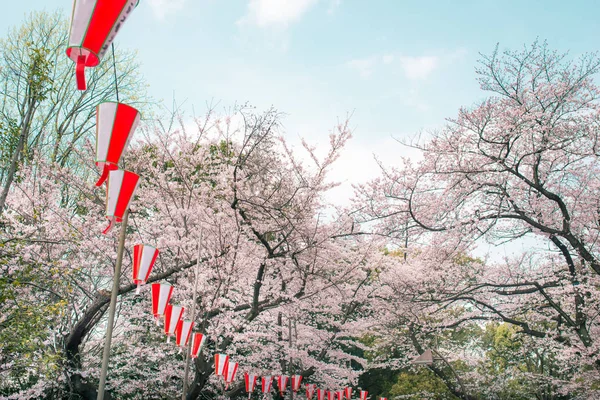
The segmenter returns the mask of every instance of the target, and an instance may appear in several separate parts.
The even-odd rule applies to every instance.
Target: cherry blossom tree
[[[405,158],[397,168],[382,167],[382,177],[357,188],[356,210],[363,234],[368,233],[388,238],[388,247],[402,250],[408,271],[386,283],[404,308],[399,308],[405,326],[423,327],[431,333],[474,321],[501,321],[515,327],[520,335],[527,335],[541,347],[552,349],[563,364],[578,371],[554,382],[558,390],[595,396],[592,386],[599,380],[600,358],[597,336],[599,254],[596,244],[598,233],[599,162],[597,149],[600,115],[599,91],[594,79],[600,67],[600,61],[595,54],[584,55],[575,62],[537,42],[521,51],[500,53],[497,48],[490,56],[483,56],[477,71],[481,88],[492,95],[470,109],[464,108],[440,130],[425,138],[407,143],[423,156],[417,163]],[[503,259],[499,257],[467,262],[465,258],[482,242],[499,245],[526,240],[534,247],[529,251]]]
[[[161,327],[156,327],[151,316],[148,285],[135,297],[131,274],[131,249],[135,243],[149,243],[162,250],[148,283],[166,280],[175,286],[173,301],[191,310],[196,272],[199,276],[196,324],[209,339],[202,354],[195,362],[188,398],[195,399],[205,390],[221,392],[221,382],[213,376],[213,353],[227,353],[242,365],[239,369],[274,374],[294,372],[334,388],[356,381],[358,371],[347,366],[365,363],[350,351],[361,344],[356,339],[372,324],[369,299],[377,289],[373,273],[382,259],[381,249],[368,241],[348,235],[354,222],[344,213],[328,210],[323,194],[334,185],[326,176],[351,134],[346,123],[336,126],[329,137],[329,150],[319,157],[306,142],[301,150],[290,147],[281,136],[280,115],[274,109],[259,115],[244,106],[231,115],[219,118],[210,113],[191,128],[179,117],[148,123],[126,156],[126,168],[138,172],[143,180],[132,206],[110,367],[108,388],[116,398],[177,397],[181,392],[185,356],[164,340]],[[12,254],[2,259],[12,296],[3,305],[1,324],[16,334],[21,326],[10,321],[30,319],[20,314],[29,309],[43,317],[35,336],[40,338],[21,362],[27,375],[17,377],[10,358],[27,350],[23,348],[2,352],[7,387],[2,389],[20,398],[63,396],[90,398],[95,396],[111,277],[116,249],[116,232],[102,237],[104,193],[90,184],[95,179],[91,143],[79,154],[89,172],[85,180],[68,169],[36,160],[36,167],[23,171],[24,180],[14,184],[7,199],[5,246]],[[31,368],[41,360],[53,359],[41,364],[50,370],[44,374]],[[241,393],[240,384],[232,386],[230,396]],[[50,346],[40,353],[42,343]]]

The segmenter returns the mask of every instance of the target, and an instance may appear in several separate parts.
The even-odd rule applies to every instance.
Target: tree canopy
[[[118,80],[120,99],[148,111],[124,159],[128,169],[140,174],[142,182],[130,209],[108,384],[112,399],[178,398],[182,390],[184,355],[166,341],[152,319],[149,284],[137,296],[132,276],[132,245],[143,242],[160,248],[160,256],[147,283],[170,282],[175,288],[172,301],[191,309],[198,274],[196,325],[209,338],[193,366],[188,400],[223,395],[236,399],[246,396],[241,379],[225,390],[214,373],[213,354],[226,352],[245,370],[267,375],[302,374],[305,382],[336,391],[348,386],[390,399],[592,399],[600,396],[599,312],[600,256],[596,243],[600,228],[598,139],[600,134],[600,90],[595,83],[600,61],[593,53],[573,60],[537,41],[520,51],[496,51],[480,60],[477,72],[486,100],[462,110],[442,128],[407,144],[420,152],[420,160],[399,159],[396,166],[381,165],[381,175],[356,187],[351,205],[343,207],[327,200],[327,192],[337,185],[329,175],[352,135],[349,120],[333,124],[326,148],[289,145],[283,124],[284,116],[275,109],[260,111],[246,105],[193,118],[176,110],[160,109],[149,100],[134,52],[117,51],[89,75],[87,92],[76,92],[71,62],[63,55],[68,26],[59,14],[33,13],[0,42],[0,184],[0,397],[14,399],[93,399],[96,395],[118,233],[103,236],[105,191],[92,186],[99,174],[93,162],[95,105],[114,98],[114,80]],[[503,245],[529,239],[543,245],[511,257],[475,256],[479,243]],[[427,350],[433,350],[433,364],[419,367],[410,361]]]

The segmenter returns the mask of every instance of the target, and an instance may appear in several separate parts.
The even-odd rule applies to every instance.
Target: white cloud
[[[262,28],[271,26],[280,27],[285,27],[299,20],[310,8],[316,4],[319,0],[250,0],[248,4],[248,11],[247,15],[237,22],[244,23],[250,22]]]
[[[387,54],[382,57],[382,62],[387,65],[387,64],[391,64],[394,60],[395,59],[394,55],[390,54]]]
[[[439,65],[440,58],[436,56],[427,56],[417,57],[401,56],[399,60],[406,77],[411,80],[419,80],[428,78],[431,74]]]
[[[327,14],[333,14],[337,8],[341,5],[342,1],[343,0],[331,0],[329,8],[327,12],[329,13]]]
[[[399,56],[391,53],[352,60],[346,63],[346,65],[358,71],[362,78],[366,78],[371,76],[377,68],[383,65],[399,65],[406,78],[412,81],[423,80],[427,79],[435,70],[439,68],[444,60],[450,63],[463,56],[463,51],[457,51],[448,56],[443,57],[439,56]]]
[[[362,78],[367,78],[372,75],[373,70],[377,63],[377,59],[374,57],[368,57],[370,58],[356,59],[352,60],[346,63],[347,66],[355,70],[359,73]]]
[[[147,0],[152,12],[157,19],[161,21],[165,20],[167,16],[176,12],[182,9],[184,5],[186,0]]]

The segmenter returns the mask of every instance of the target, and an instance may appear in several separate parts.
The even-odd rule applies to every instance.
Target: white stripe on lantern
[[[316,389],[316,384],[307,384],[306,387],[306,394],[307,400],[312,400],[314,393]]]
[[[199,333],[194,333],[192,336],[192,342],[190,350],[190,354],[192,358],[197,358],[199,353],[201,350],[206,338],[203,334]],[[200,344],[199,343],[198,347],[196,341],[199,340]]]
[[[287,385],[288,380],[288,376],[280,376],[277,378],[279,389],[279,390],[281,393],[285,392]]]
[[[84,35],[87,31],[92,14],[96,4],[96,0],[78,0],[74,2],[71,20],[71,28],[69,40],[69,47],[82,45]],[[74,19],[76,15],[78,19]]]
[[[228,361],[227,365],[224,372],[225,372],[224,378],[225,378],[226,388],[226,390],[233,381],[234,381],[237,371],[238,367],[238,363],[232,361]]]
[[[177,324],[181,318],[182,315],[184,310],[183,307],[179,306],[172,306],[170,319],[169,321],[169,325],[164,327],[167,335],[167,343],[171,342],[170,341],[170,337],[175,333],[175,331]],[[165,323],[166,325],[166,320]]]
[[[106,216],[114,216],[115,210],[118,202],[124,175],[125,171],[123,170],[111,170],[109,174],[107,193],[107,197]]]
[[[247,393],[248,391],[249,397],[254,390],[256,383],[257,377],[258,379],[257,375],[247,373],[245,374],[246,388]]]
[[[265,394],[269,393],[271,389],[273,378],[272,376],[264,376],[262,379],[262,392]]]
[[[191,330],[193,326],[193,322],[190,320],[183,320],[181,323],[180,327],[181,331],[180,333],[178,332],[176,344],[181,347],[185,347],[188,343],[191,332]]]
[[[171,285],[165,284],[161,284],[161,288],[158,305],[158,315],[160,316],[164,315],[165,309],[167,305],[167,303],[169,299],[169,295],[171,287]]]
[[[300,375],[293,375],[291,379],[292,383],[292,390],[295,392],[297,392],[301,387],[302,376]]]
[[[139,282],[136,290],[136,295],[139,291],[140,285],[146,282],[148,272],[153,259],[154,259],[156,248],[148,245],[142,245],[142,254],[138,271],[136,278]]]
[[[218,376],[222,376],[224,372],[226,366],[229,360],[228,356],[224,354],[216,354],[215,357],[215,374]]]
[[[97,135],[96,162],[104,162],[107,158],[109,145],[111,140],[118,103],[112,102],[105,102],[98,105],[97,116]]]

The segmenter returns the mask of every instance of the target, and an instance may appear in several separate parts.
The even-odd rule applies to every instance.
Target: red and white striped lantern
[[[239,364],[236,362],[230,361],[226,364],[224,372],[225,385],[226,384],[225,388],[228,389],[229,386],[235,379]]]
[[[316,388],[316,384],[306,384],[306,394],[307,400],[312,400],[312,398],[315,392]]]
[[[272,385],[273,379],[273,377],[271,376],[266,376],[262,377],[262,392],[263,394],[267,394],[270,393]]]
[[[368,391],[361,390],[360,393],[360,400],[367,400],[368,392]]]
[[[326,391],[321,389],[317,389],[317,400],[324,400]]]
[[[184,307],[179,306],[175,306],[168,304],[165,310],[165,323],[164,330],[167,337],[167,343],[171,342],[170,341],[170,337],[175,334],[176,330],[178,324],[181,319],[184,312]]]
[[[381,400],[387,400],[387,398],[383,397],[378,398]]]
[[[194,322],[190,320],[186,320],[180,319],[176,328],[176,346],[183,347],[187,346],[189,339],[191,335],[194,324]]]
[[[334,400],[334,392],[330,391],[326,391],[326,396],[327,400]]]
[[[153,283],[151,287],[152,291],[152,311],[157,324],[158,326],[159,318],[164,315],[166,307],[168,304],[173,292],[173,288],[170,284],[166,283]]]
[[[218,376],[223,376],[224,374],[225,369],[229,361],[229,357],[227,355],[223,354],[215,354],[215,374]]]
[[[133,172],[122,170],[114,170],[109,172],[109,176],[107,190],[106,216],[109,221],[109,224],[102,234],[107,234],[110,230],[115,222],[121,222],[125,212],[129,207],[139,183],[139,176]]]
[[[344,390],[344,394],[346,399],[349,400],[351,399],[352,393],[352,388],[350,387],[346,387]]]
[[[336,393],[335,391],[335,396],[336,400],[344,400],[344,392],[342,391],[337,391]]]
[[[97,105],[96,118],[96,166],[101,169],[101,176],[95,186],[100,186],[107,179],[109,171],[118,169],[118,165],[121,158],[126,149],[133,134],[139,123],[140,117],[139,111],[132,107],[123,103],[111,102],[105,102]]]
[[[293,375],[291,378],[291,385],[292,389],[296,394],[301,387],[302,376],[300,375]]]
[[[279,390],[282,395],[283,396],[287,386],[288,380],[289,379],[288,376],[278,376],[277,379],[278,386]]]
[[[137,4],[139,0],[74,0],[69,39],[69,45],[66,51],[67,56],[76,63],[76,77],[78,90],[86,90],[85,67],[96,67],[110,46],[116,35],[131,12]]]
[[[133,282],[137,285],[136,294],[139,294],[141,284],[145,284],[151,272],[160,250],[148,245],[138,244],[134,246],[133,259]]]
[[[251,395],[255,388],[258,376],[247,372],[244,375],[245,384],[246,392],[248,393],[248,397],[250,400],[251,396]]]
[[[202,333],[194,333],[192,337],[191,352],[190,356],[191,354],[192,359],[193,359],[197,358],[206,338],[205,337]]]

